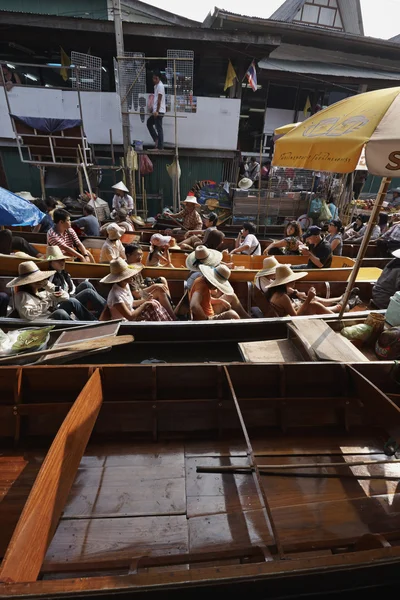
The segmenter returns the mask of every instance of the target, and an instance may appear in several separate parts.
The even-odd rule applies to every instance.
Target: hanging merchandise
[[[320,221],[328,222],[328,221],[332,220],[332,215],[330,210],[325,200],[322,200],[322,205],[321,210],[319,216]]]
[[[181,175],[181,170],[179,162],[179,158],[175,157],[172,163],[166,166],[167,171],[172,180],[176,180],[176,178],[180,179]]]
[[[153,164],[149,157],[145,154],[140,156],[140,171],[141,175],[147,175],[153,173]]]
[[[308,215],[313,221],[315,223],[319,221],[320,215],[322,208],[322,200],[319,198],[315,198],[311,201],[310,205],[310,209]]]

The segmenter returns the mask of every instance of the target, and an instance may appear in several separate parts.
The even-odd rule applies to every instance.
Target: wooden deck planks
[[[239,349],[246,363],[274,363],[297,362],[301,361],[301,354],[296,348],[291,340],[285,339],[279,340],[269,340],[257,342],[245,342],[239,343]]]
[[[45,564],[69,562],[91,562],[95,561],[100,565],[113,559],[120,559],[146,555],[154,556],[158,555],[188,553],[188,529],[186,516],[170,516],[104,519],[94,519],[66,520],[61,521],[45,558]]]
[[[186,459],[187,499],[187,514],[188,518],[200,515],[240,511],[244,512],[249,510],[262,509],[257,493],[253,478],[249,475],[237,474],[197,473],[195,468],[199,465],[215,466],[235,464],[236,465],[249,465],[247,458],[239,457],[225,457],[219,458],[200,457]]]

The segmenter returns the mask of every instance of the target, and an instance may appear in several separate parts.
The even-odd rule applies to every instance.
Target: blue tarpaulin
[[[14,119],[42,133],[50,134],[72,128],[77,126],[81,126],[82,122],[81,120],[63,119],[50,118],[30,117],[23,116],[11,115]]]
[[[5,189],[0,187],[0,226],[36,226],[42,221],[45,215],[35,205],[28,201]]]

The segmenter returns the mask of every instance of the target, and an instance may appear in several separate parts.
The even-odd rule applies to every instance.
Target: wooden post
[[[115,166],[115,155],[114,151],[113,140],[112,130],[110,127],[109,131],[110,141],[111,157],[112,165]],[[112,170],[114,185],[116,184],[116,179],[115,170]]]
[[[79,164],[78,163],[77,170],[78,177],[79,191],[81,196],[83,196],[84,192],[83,181],[81,169]]]
[[[41,188],[42,198],[43,202],[46,198],[45,181],[45,167],[40,166],[39,168],[40,174],[40,180]]]
[[[391,178],[385,177],[382,180],[381,184],[368,224],[367,229],[362,240],[355,264],[352,271],[342,303],[342,307],[339,316],[340,319],[345,311],[350,295],[351,291],[353,288],[370,239],[374,225],[376,224],[379,213],[391,182]]]

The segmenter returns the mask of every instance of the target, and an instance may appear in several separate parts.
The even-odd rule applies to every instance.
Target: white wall
[[[293,122],[295,112],[292,110],[281,109],[267,108],[266,111],[264,129],[264,133],[268,134],[272,134],[276,128],[280,127]]]
[[[178,142],[180,147],[219,150],[235,150],[237,146],[240,106],[240,100],[232,99],[198,97],[197,113],[177,113],[186,118],[178,118]],[[14,138],[6,102],[5,93],[7,93],[12,113],[20,116],[80,119],[77,93],[73,91],[47,88],[23,87],[14,87],[9,93],[0,88],[0,138]],[[109,130],[112,129],[113,144],[123,144],[119,96],[112,92],[81,92],[83,118],[85,130],[89,143],[98,144],[109,144]],[[130,115],[131,131],[131,138],[148,143],[152,142],[146,126],[146,118],[143,124],[139,115]],[[174,145],[174,118],[164,117],[165,142]]]
[[[237,99],[197,97],[197,113],[178,113],[177,123],[178,135],[178,145],[182,148],[190,148],[220,150],[237,150],[238,131],[241,101]],[[146,144],[151,144],[152,140],[148,131],[146,123],[148,116],[141,122],[140,115],[130,114],[131,138],[142,141]],[[175,119],[166,115],[163,120],[164,140],[167,146],[173,146],[175,142]],[[172,105],[172,112],[167,114],[174,114]]]

